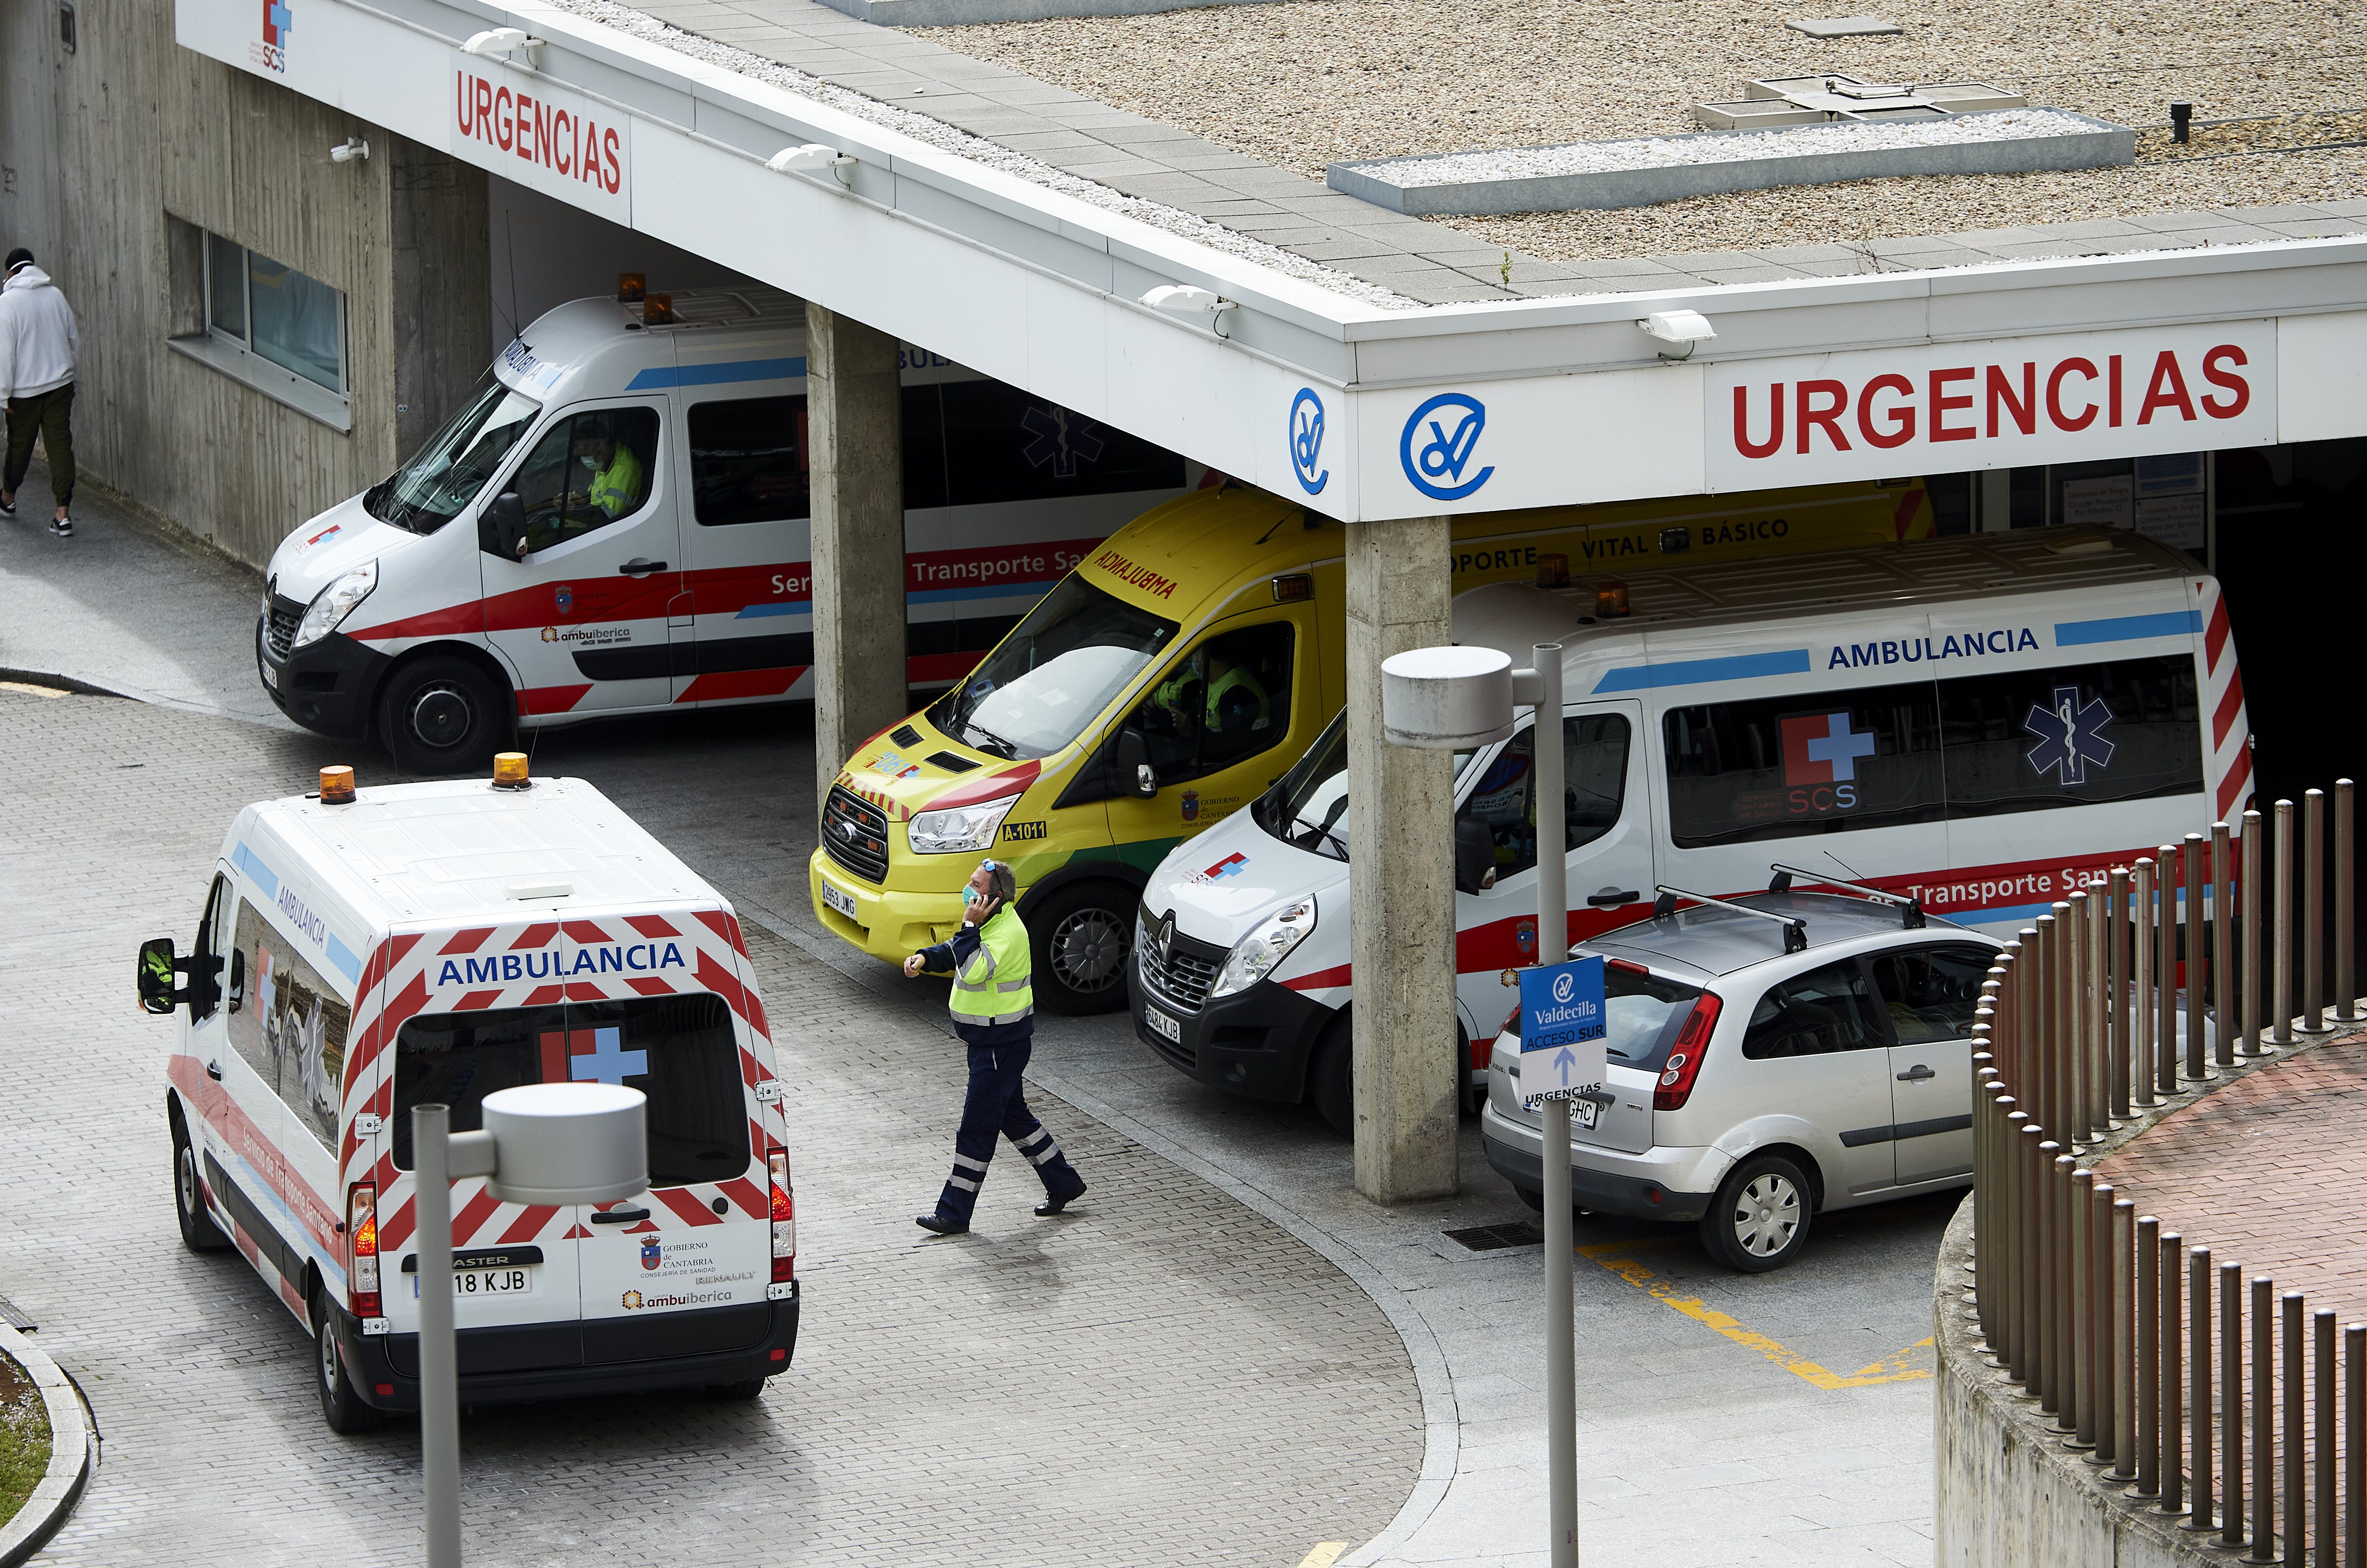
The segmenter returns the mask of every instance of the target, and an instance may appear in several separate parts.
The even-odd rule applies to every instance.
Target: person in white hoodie
[[[6,401],[6,449],[5,473],[0,473],[0,513],[16,515],[16,493],[28,468],[36,434],[40,435],[48,461],[56,513],[50,532],[60,539],[73,536],[70,505],[76,477],[70,424],[78,349],[78,330],[71,307],[26,248],[9,251],[5,262],[5,283],[0,283],[0,394]]]

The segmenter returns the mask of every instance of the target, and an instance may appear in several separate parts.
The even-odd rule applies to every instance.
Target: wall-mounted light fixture
[[[461,46],[462,52],[473,56],[486,56],[522,53],[528,69],[537,69],[537,63],[532,51],[544,46],[546,40],[528,35],[523,28],[503,28],[481,31],[471,36]]]
[[[1187,285],[1166,285],[1152,288],[1140,297],[1140,302],[1156,310],[1184,315],[1205,314],[1209,318],[1211,329],[1217,336],[1226,336],[1222,322],[1223,314],[1238,308],[1237,302],[1226,299],[1207,289]]]
[[[1688,309],[1655,312],[1635,323],[1652,338],[1682,346],[1683,353],[1673,354],[1662,349],[1659,357],[1671,362],[1682,362],[1690,358],[1699,343],[1714,340],[1717,334],[1709,321],[1699,311]]]
[[[853,170],[859,161],[824,144],[809,143],[784,149],[766,161],[766,167],[773,172],[809,174],[827,172],[844,186],[852,188]]]

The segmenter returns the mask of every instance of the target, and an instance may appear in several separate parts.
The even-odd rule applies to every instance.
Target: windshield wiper
[[[967,736],[984,737],[983,741],[969,739],[968,743],[981,750],[1001,749],[1001,754],[1008,760],[1016,760],[1017,747],[1015,743],[966,718],[962,722]]]
[[[1344,794],[1321,824],[1310,822],[1302,817],[1294,817],[1291,825],[1293,829],[1306,829],[1308,833],[1331,841],[1338,849],[1340,858],[1345,861],[1349,858],[1347,842],[1331,829],[1347,803],[1347,797]]]

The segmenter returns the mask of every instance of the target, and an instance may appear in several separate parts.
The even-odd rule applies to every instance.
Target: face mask
[[[966,886],[964,890],[965,908],[974,906],[980,900],[980,895],[975,887]]]

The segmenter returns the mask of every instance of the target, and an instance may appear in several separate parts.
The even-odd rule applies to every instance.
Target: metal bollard
[[[2221,1325],[2220,1344],[2220,1450],[2223,1476],[2222,1543],[2234,1548],[2244,1543],[2244,1522],[2243,1288],[2240,1265],[2232,1262],[2220,1265]]]
[[[2149,858],[2139,858],[2132,870],[2132,980],[2128,1003],[2131,1024],[2131,1052],[2141,1106],[2149,1107],[2176,1089],[2174,1081],[2161,1084],[2156,1062],[2154,987],[2155,863]]]
[[[2229,825],[2223,821],[2213,824],[2210,874],[2212,878],[2210,932],[2211,943],[2212,1062],[2218,1066],[2231,1066],[2234,1060],[2230,1026],[2236,976],[2232,963],[2234,886],[2233,858]]]
[[[2050,1050],[2055,1063],[2052,1083],[2054,1126],[2067,1150],[2092,1136],[2085,1122],[2085,1100],[2080,1089],[2073,999],[2077,975],[2077,931],[2080,923],[2072,918],[2076,911],[2067,901],[2052,906],[2056,922],[2049,963]]]
[[[2060,1147],[2058,1141],[2042,1136],[2036,1147],[2038,1160],[2036,1202],[2039,1223],[2035,1314],[2031,1323],[2041,1414],[2051,1416],[2059,1411],[2061,1388],[2058,1370],[2062,1345],[2056,1332],[2057,1298],[2064,1282],[2057,1254],[2062,1226],[2056,1190],[2061,1177],[2057,1168]]]
[[[2128,868],[2115,867],[2111,870],[2107,898],[2109,994],[2108,998],[2110,1072],[2112,1114],[2125,1121],[2147,1100],[2140,1085],[2133,1096],[2130,1021],[2131,965],[2128,941],[2131,879]]]
[[[2111,1127],[2113,1100],[2109,1031],[2110,958],[2109,942],[2109,901],[2104,894],[2091,889],[2089,896],[2085,964],[2086,985],[2083,1023],[2091,1094],[2091,1122],[2100,1135]]]
[[[2303,1031],[2312,1034],[2325,1032],[2324,936],[2325,795],[2322,790],[2305,791],[2304,818],[2304,975]]]
[[[2191,1081],[2209,1077],[2205,1053],[2207,1024],[2203,998],[2206,981],[2204,902],[2206,839],[2200,833],[2186,834],[2182,849],[2185,886],[2183,944],[2185,1014],[2184,1074]]]
[[[2283,1505],[2283,1536],[2293,1564],[2302,1562],[2307,1527],[2305,1395],[2307,1391],[2305,1377],[2303,1292],[2290,1291],[2282,1296],[2282,1427]]]
[[[2028,1390],[2033,1381],[2030,1341],[2031,1301],[2034,1286],[2033,1249],[2035,1246],[2034,1211],[2029,1193],[2028,1170],[2033,1159],[2034,1135],[2027,1113],[2015,1107],[2005,1113],[2010,1208],[2013,1216],[2007,1263],[2005,1313],[2008,1326],[2006,1354],[2008,1379]]]
[[[2181,1288],[2183,1255],[2181,1235],[2175,1232],[2163,1232],[2157,1237],[2157,1265],[2160,1292],[2157,1322],[2156,1420],[2157,1442],[2152,1451],[2160,1474],[2159,1508],[2168,1515],[2184,1512],[2184,1485],[2181,1337],[2185,1326]]]
[[[2066,1432],[2076,1431],[2078,1353],[2075,1340],[2074,1293],[2078,1255],[2073,1251],[2076,1205],[2070,1179],[2076,1168],[2076,1158],[2067,1151],[2056,1155],[2049,1192],[2055,1210],[2055,1278],[2046,1331],[2051,1346],[2050,1362],[2055,1388],[2056,1428]]]
[[[2250,1056],[2260,1053],[2262,947],[2264,939],[2261,899],[2264,853],[2264,819],[2258,810],[2248,810],[2243,815],[2242,849],[2242,973],[2239,991],[2240,1028],[2237,1044],[2241,1055]]]
[[[2312,1316],[2312,1360],[2315,1433],[2312,1447],[2312,1484],[2315,1506],[2312,1536],[2318,1563],[2330,1562],[2337,1540],[2336,1332],[2338,1314],[2332,1309],[2321,1309]]]
[[[2272,1307],[2273,1281],[2269,1276],[2255,1276],[2250,1282],[2251,1352],[2251,1457],[2252,1538],[2248,1561],[2262,1562],[2275,1562],[2274,1385],[2273,1342],[2275,1324]]]
[[[2214,1450],[2212,1320],[2212,1260],[2209,1247],[2193,1247],[2188,1257],[2189,1447],[2192,1467],[2192,1504],[2184,1528],[2203,1532],[2214,1529]]]
[[[2014,1030],[2016,1047],[2014,1090],[2034,1122],[2044,1124],[2043,1046],[2038,1004],[2043,980],[2040,935],[2034,925],[2019,932],[2014,996]]]
[[[2344,1328],[2344,1437],[2343,1449],[2344,1489],[2342,1568],[2367,1568],[2367,1324],[2350,1324]]]
[[[2292,950],[2293,803],[2282,799],[2275,803],[2274,854],[2275,858],[2274,901],[2271,930],[2272,998],[2267,1043],[2277,1047],[2293,1045]]]
[[[1995,1093],[1998,1080],[1990,1052],[1979,1048],[1986,1044],[1986,1024],[1975,1025],[1973,1120],[1975,1178],[1973,1191],[1975,1209],[1974,1253],[1972,1264],[1976,1310],[1984,1339],[1989,1339],[1990,1286],[1988,1265],[1992,1237],[2003,1225],[1997,1211],[1998,1174],[1991,1151]]]
[[[2094,1439],[2093,1460],[2101,1465],[2113,1461],[2120,1430],[2114,1424],[2112,1362],[2115,1347],[2125,1345],[2125,1333],[2115,1329],[2115,1307],[2125,1305],[2125,1282],[2116,1294],[2113,1276],[2125,1273],[2124,1249],[2116,1245],[2126,1238],[2124,1230],[2115,1224],[2115,1204],[2120,1202],[2111,1183],[2092,1179],[2090,1195],[2089,1302],[2090,1313],[2085,1328],[2090,1370],[2083,1393],[2082,1414]]]
[[[2160,1342],[2158,1333],[2160,1303],[2158,1261],[2160,1227],[2158,1218],[2149,1215],[2135,1219],[2135,1380],[2137,1387],[2135,1416],[2135,1496],[2158,1498],[2163,1483],[2159,1447]],[[2119,1357],[2114,1367],[2116,1408],[2125,1412],[2129,1402],[2131,1365],[2129,1357]],[[2124,1479],[2132,1472],[2124,1461],[2115,1466],[2113,1477]]]
[[[2071,1433],[2069,1447],[2088,1450],[2095,1446],[2096,1429],[2093,1382],[2095,1369],[2094,1327],[2097,1314],[2093,1288],[2097,1275],[2092,1200],[2095,1187],[2091,1172],[2075,1168],[2069,1171],[2068,1341],[2071,1373],[2066,1404],[2059,1424]]]
[[[2355,974],[2352,845],[2354,790],[2352,780],[2341,777],[2335,784],[2334,852],[2335,860],[2336,993],[2334,1021],[2352,1024],[2362,1020],[2358,1002]]]
[[[2176,1006],[2178,991],[2178,924],[2179,851],[2176,845],[2162,845],[2157,851],[2157,904],[2156,926],[2155,993],[2157,1039],[2163,1093],[2173,1094],[2179,1090],[2178,1020]]]
[[[2093,1139],[2102,1130],[2096,1112],[2098,1084],[2090,1050],[2088,996],[2091,966],[2090,895],[2082,890],[2071,893],[2062,938],[2066,945],[2064,1002],[2073,1110],[2069,1122],[2075,1140]]]

